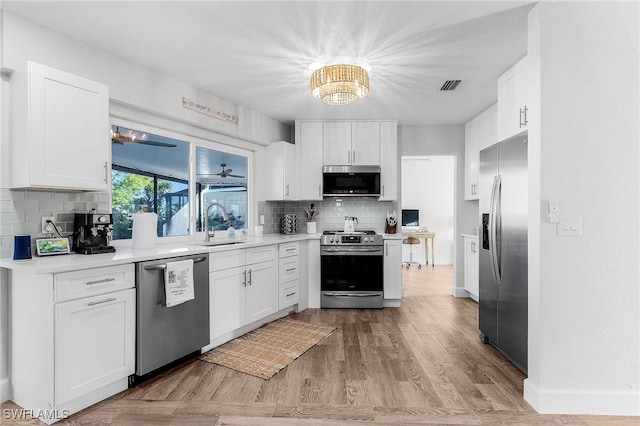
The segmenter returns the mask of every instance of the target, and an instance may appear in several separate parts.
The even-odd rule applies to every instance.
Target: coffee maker
[[[113,231],[113,218],[112,214],[104,213],[97,213],[93,211],[88,213],[76,213],[74,218],[73,239],[73,243],[72,247],[74,252],[82,254],[94,254],[115,252],[115,248],[110,245]]]

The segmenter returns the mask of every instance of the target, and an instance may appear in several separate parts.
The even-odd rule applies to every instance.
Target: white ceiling
[[[171,77],[282,122],[289,123],[296,119],[396,119],[403,125],[457,124],[465,122],[496,100],[496,78],[526,53],[527,15],[534,3],[530,1],[412,1],[408,2],[392,1],[121,1],[5,1],[2,7],[49,28]],[[368,63],[372,67],[370,95],[358,102],[347,106],[327,106],[309,95],[310,64],[336,62],[340,57]],[[448,79],[461,79],[462,83],[452,92],[439,92],[441,84]]]

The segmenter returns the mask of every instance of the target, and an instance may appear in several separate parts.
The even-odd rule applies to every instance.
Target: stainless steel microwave
[[[380,172],[381,170],[379,166],[323,166],[323,196],[328,197],[380,197]]]

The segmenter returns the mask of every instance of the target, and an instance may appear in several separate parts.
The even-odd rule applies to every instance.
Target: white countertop
[[[35,256],[28,260],[15,261],[9,258],[0,259],[0,268],[15,270],[40,274],[56,273],[110,266],[157,259],[168,258],[201,253],[212,253],[237,249],[242,249],[281,243],[314,239],[319,239],[321,234],[294,234],[290,235],[274,234],[268,234],[261,237],[255,237],[251,236],[244,239],[235,238],[237,244],[210,246],[203,246],[204,242],[197,240],[158,244],[154,249],[133,249],[129,246],[117,246],[115,253],[110,253],[87,255],[73,253],[66,255],[59,255],[40,257]],[[228,242],[227,238],[214,241],[217,242]]]
[[[275,234],[268,234],[261,237],[250,236],[244,239],[236,238],[236,244],[213,246],[203,246],[203,241],[197,240],[158,244],[154,249],[133,249],[129,246],[116,246],[116,252],[111,253],[88,255],[77,254],[59,255],[40,257],[36,256],[28,260],[15,261],[10,258],[0,259],[0,268],[39,274],[56,273],[118,265],[123,264],[202,253],[212,253],[237,249],[243,249],[287,242],[320,239],[321,233],[313,234],[300,233],[291,235]],[[402,239],[402,234],[381,234],[386,240]],[[226,239],[217,239],[214,241],[222,243],[230,241]]]

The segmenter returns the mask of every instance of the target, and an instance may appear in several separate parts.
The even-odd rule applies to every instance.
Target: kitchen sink
[[[220,241],[214,242],[216,241],[211,241],[209,242],[204,242],[193,244],[191,245],[206,246],[221,246],[232,245],[241,244],[245,242],[243,241]]]

